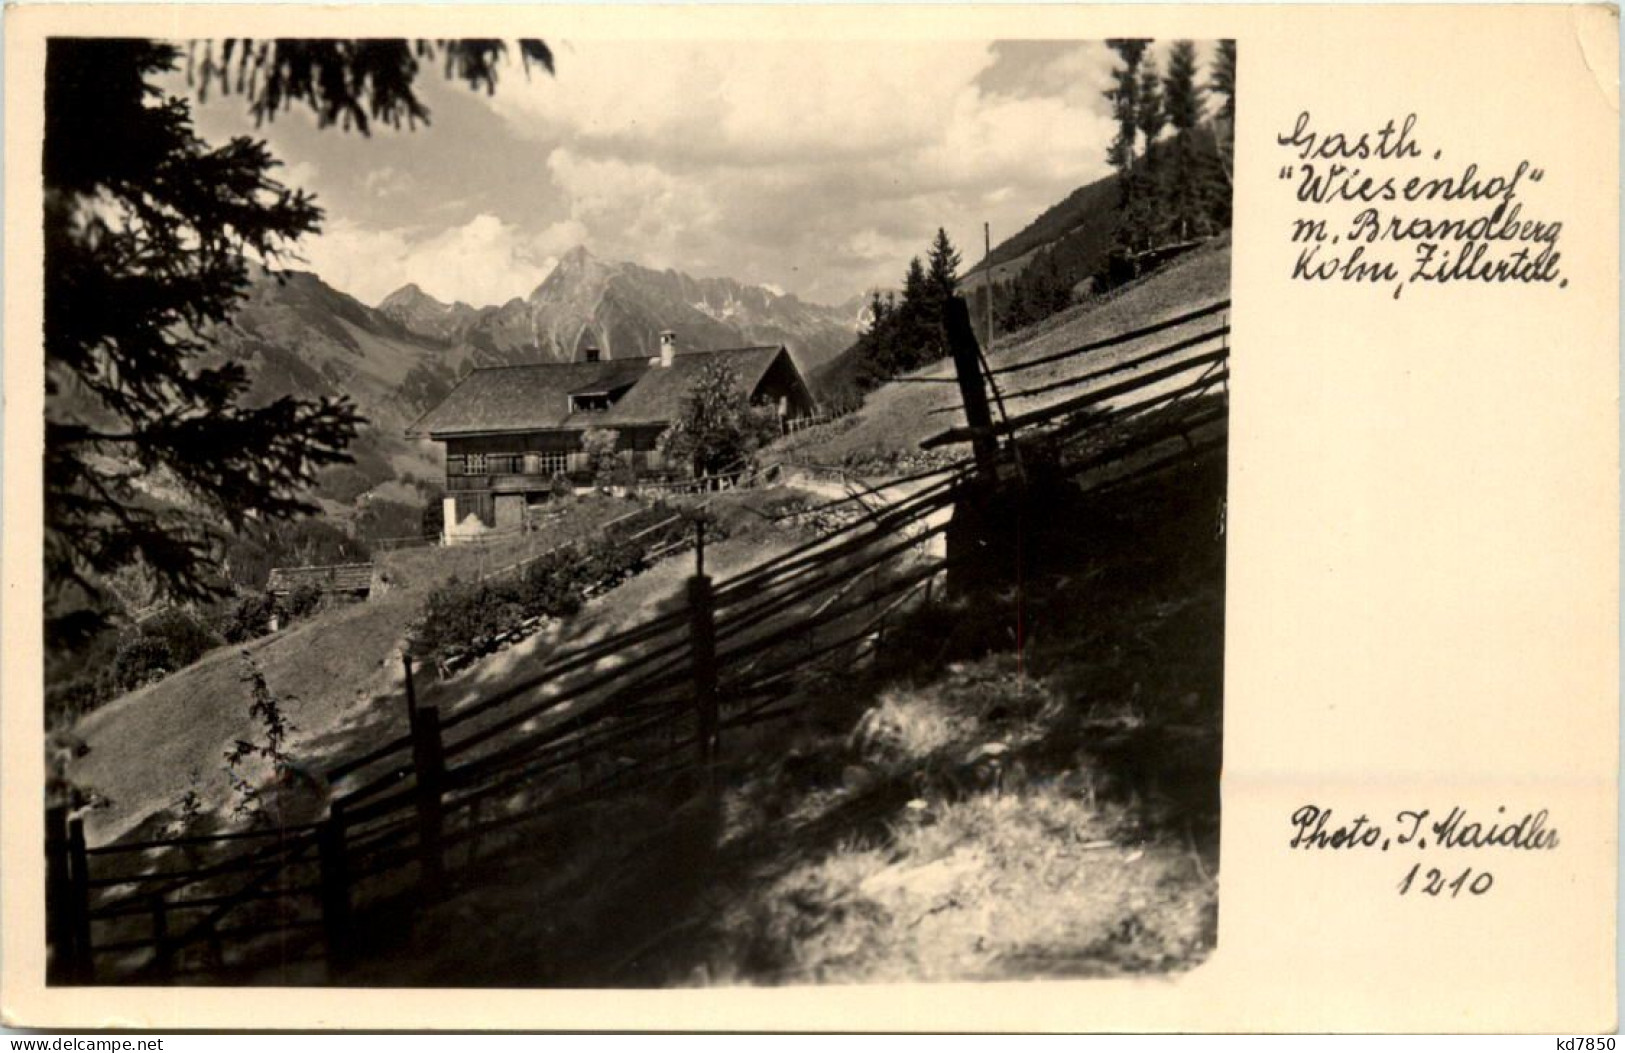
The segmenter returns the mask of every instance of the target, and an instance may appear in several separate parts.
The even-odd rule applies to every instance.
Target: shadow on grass
[[[469,870],[471,883],[443,904],[423,909],[409,892],[367,921],[367,963],[339,980],[358,985],[582,987],[886,979],[971,979],[1162,972],[1190,967],[1205,958],[1215,939],[1222,698],[1225,464],[1222,449],[1114,477],[1112,488],[1081,498],[1057,489],[1023,517],[1046,535],[1027,534],[1017,573],[980,580],[973,591],[914,608],[888,627],[883,648],[863,661],[834,662],[802,678],[788,719],[727,734],[718,790],[682,780],[529,827]],[[1029,891],[998,896],[999,881]]]

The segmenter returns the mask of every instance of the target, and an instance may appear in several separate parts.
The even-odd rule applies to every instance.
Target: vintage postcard
[[[1611,1031],[1615,1026],[1618,727],[1618,23],[1614,7],[832,6],[22,6],[6,9],[5,618],[1,1013],[19,1027],[1025,1031]]]

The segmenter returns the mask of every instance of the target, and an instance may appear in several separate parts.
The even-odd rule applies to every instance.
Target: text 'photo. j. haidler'
[[[1206,962],[1217,942],[1236,42],[1212,39],[759,41],[54,38],[47,40],[44,74],[46,921],[49,984],[590,988],[1175,976]]]

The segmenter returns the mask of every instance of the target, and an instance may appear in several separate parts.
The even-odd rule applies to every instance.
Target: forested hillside
[[[1160,70],[1151,39],[1116,39],[1106,42],[1117,58],[1109,98],[1118,132],[1105,151],[1115,174],[1079,187],[994,248],[963,276],[958,273],[959,256],[942,231],[931,249],[929,274],[915,258],[904,277],[901,294],[874,292],[869,310],[870,324],[855,343],[814,375],[822,401],[834,409],[848,409],[886,380],[945,356],[940,329],[940,306],[945,297],[957,294],[967,298],[977,330],[983,342],[1026,328],[1074,305],[1141,277],[1229,227],[1231,218],[1231,165],[1236,49],[1233,41],[1219,41],[1204,79],[1192,41],[1175,41],[1166,51],[1166,71]]]

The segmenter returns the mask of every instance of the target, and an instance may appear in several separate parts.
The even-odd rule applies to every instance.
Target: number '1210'
[[[1415,882],[1420,878],[1422,883],[1415,888],[1419,893],[1437,897],[1447,892],[1453,898],[1459,896],[1464,889],[1471,895],[1483,895],[1493,886],[1494,878],[1489,872],[1480,871],[1475,875],[1471,867],[1463,870],[1460,875],[1447,882],[1445,876],[1435,868],[1422,872],[1419,863],[1413,866],[1398,885],[1399,895],[1405,895],[1411,892]]]

